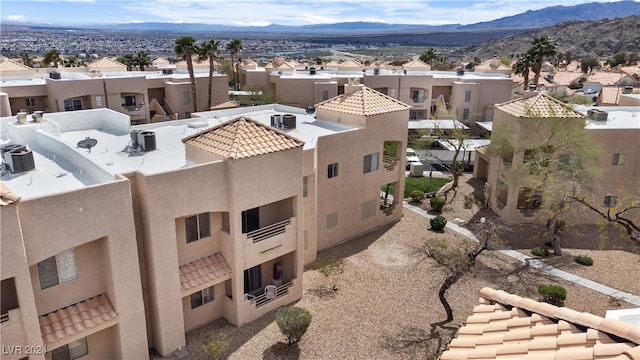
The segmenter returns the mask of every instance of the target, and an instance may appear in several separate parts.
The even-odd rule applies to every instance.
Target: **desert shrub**
[[[229,347],[230,343],[227,334],[220,332],[214,335],[209,335],[204,341],[202,347],[203,351],[207,353],[212,360],[216,360],[220,358],[221,354]]]
[[[588,266],[592,266],[593,264],[593,260],[591,257],[584,255],[579,255],[574,258],[575,262],[582,265]]]
[[[445,227],[447,223],[447,221],[445,217],[441,215],[439,215],[429,220],[431,221],[430,222],[431,228],[433,231],[439,232],[443,232]]]
[[[538,293],[542,296],[542,300],[553,305],[559,306],[563,305],[566,298],[566,289],[560,286],[556,285],[538,285]]]
[[[276,315],[276,322],[281,332],[286,338],[289,345],[299,342],[301,338],[307,330],[312,320],[312,314],[307,309],[294,306],[286,306],[277,310]]]
[[[441,211],[444,206],[446,201],[444,198],[438,197],[434,197],[430,199],[430,205],[432,210],[437,211]]]
[[[531,253],[535,256],[537,256],[546,257],[550,255],[548,249],[541,247],[534,247],[531,251]]]
[[[424,197],[424,192],[420,190],[416,189],[411,191],[410,195],[413,202],[421,202]]]
[[[340,259],[325,258],[321,257],[316,260],[319,272],[326,278],[330,280],[331,284],[331,288],[333,291],[337,291],[337,280],[340,274],[344,273],[345,264],[345,260],[340,258]]]

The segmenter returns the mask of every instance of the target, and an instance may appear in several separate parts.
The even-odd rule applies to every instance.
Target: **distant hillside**
[[[608,57],[619,51],[640,52],[640,16],[636,15],[618,19],[608,19],[596,21],[574,21],[561,23],[550,27],[525,32],[519,35],[511,35],[499,40],[491,40],[478,45],[467,47],[448,54],[449,59],[472,59],[476,57],[485,60],[495,56],[515,56],[528,50],[530,43],[534,36],[547,35],[557,41],[559,51],[563,52],[570,51],[574,58],[579,58],[586,54],[593,54]]]
[[[582,21],[599,20],[607,18],[620,18],[632,15],[640,15],[640,2],[628,1],[601,3],[595,2],[572,6],[557,6],[549,7],[538,10],[529,10],[524,13],[487,22],[482,22],[460,27],[461,30],[500,29],[527,29],[547,27],[555,25],[562,22],[573,21],[577,20]]]

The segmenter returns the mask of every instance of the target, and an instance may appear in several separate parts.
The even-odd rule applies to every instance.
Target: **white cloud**
[[[7,20],[15,22],[26,22],[27,20],[27,18],[25,16],[21,15],[8,15],[7,18]]]

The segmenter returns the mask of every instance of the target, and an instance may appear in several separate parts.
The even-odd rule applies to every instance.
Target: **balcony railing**
[[[9,313],[8,312],[0,314],[0,323],[3,323],[9,320]]]
[[[394,171],[395,167],[398,163],[399,159],[389,155],[383,155],[382,164],[383,162],[383,167],[388,171]]]
[[[250,303],[254,305],[257,308],[267,304],[270,302],[275,300],[288,294],[288,289],[293,286],[293,281],[284,284],[280,286],[276,287],[275,296],[267,297],[266,292],[249,299]]]
[[[391,216],[393,213],[396,207],[396,204],[389,204],[385,205],[383,202],[380,206],[380,210],[386,215],[384,216]]]
[[[417,97],[413,97],[412,99],[413,103],[423,103],[425,100],[424,96],[419,96]]]
[[[506,205],[501,201],[498,199],[496,199],[496,205],[499,210],[503,210],[504,209]]]
[[[251,240],[255,243],[262,241],[274,236],[285,233],[287,224],[288,226],[291,222],[290,218],[267,226],[247,233],[247,238]]]
[[[503,158],[502,160],[505,170],[509,170],[511,168],[512,164],[512,160]]]

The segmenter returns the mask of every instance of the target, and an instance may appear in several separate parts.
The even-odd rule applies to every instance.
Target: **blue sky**
[[[549,6],[560,5],[568,6],[591,2],[587,0],[543,0],[539,1],[523,0],[480,0],[472,1],[444,0],[389,0],[385,1],[371,0],[283,0],[279,1],[265,0],[155,0],[151,1],[95,0],[2,0],[0,7],[1,21],[43,23],[63,25],[146,22],[189,22],[228,25],[267,25],[271,24],[292,25],[301,25],[355,21],[371,21],[388,23],[437,25],[456,23],[467,24],[491,20]],[[610,0],[598,0],[602,2]]]

